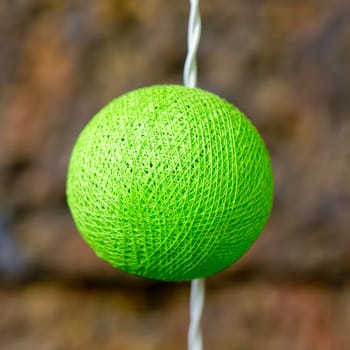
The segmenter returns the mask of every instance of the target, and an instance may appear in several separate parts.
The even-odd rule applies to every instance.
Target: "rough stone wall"
[[[3,341],[7,350],[28,349],[184,349],[187,321],[187,287],[181,284],[169,286],[128,276],[98,260],[76,232],[65,203],[65,180],[68,158],[75,139],[86,122],[110,99],[128,90],[157,83],[181,83],[186,44],[188,1],[134,0],[0,0],[0,284],[0,308],[8,316],[0,321],[0,345]],[[276,187],[274,210],[265,231],[251,250],[233,267],[209,279],[207,313],[204,323],[209,349],[290,349],[345,350],[350,347],[350,339],[345,326],[350,324],[350,313],[347,309],[348,284],[350,272],[350,3],[345,0],[263,1],[201,0],[203,29],[199,55],[199,86],[219,94],[240,107],[252,120],[264,137],[272,157]],[[64,311],[66,296],[73,309]],[[74,326],[80,333],[81,344],[75,337]],[[58,329],[54,329],[56,317],[60,320]],[[157,297],[165,308],[157,305]],[[79,305],[85,310],[80,315]]]

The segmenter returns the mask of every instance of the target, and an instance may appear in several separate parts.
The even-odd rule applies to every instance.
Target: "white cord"
[[[199,44],[201,32],[201,22],[199,8],[199,0],[190,0],[190,13],[188,26],[187,45],[187,55],[185,63],[183,77],[185,86],[192,88],[196,87],[197,83],[197,65],[196,56]],[[204,279],[196,279],[191,281],[190,310],[190,322],[188,336],[188,350],[202,350],[201,318],[204,304],[205,288],[205,284]]]
[[[184,85],[190,87],[196,87],[197,81],[197,67],[196,56],[199,44],[201,32],[201,22],[199,8],[199,0],[190,0],[190,13],[188,25],[187,44],[187,55],[184,68],[184,72],[183,77],[184,81]]]
[[[192,280],[191,285],[190,308],[190,323],[188,335],[188,350],[203,350],[202,344],[201,323],[201,318],[204,304],[205,288],[205,283],[203,278],[199,279]]]

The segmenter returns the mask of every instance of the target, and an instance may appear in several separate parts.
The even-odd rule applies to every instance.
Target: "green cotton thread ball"
[[[81,133],[74,147],[69,164],[67,184],[67,199],[74,220],[79,231],[98,256],[120,269],[132,274],[160,280],[178,281],[204,277],[218,272],[228,267],[245,253],[256,239],[266,223],[272,206],[273,194],[273,182],[270,158],[263,142],[257,131],[239,110],[220,97],[200,89],[174,85],[162,85],[143,88],[125,94],[106,105],[87,125]]]

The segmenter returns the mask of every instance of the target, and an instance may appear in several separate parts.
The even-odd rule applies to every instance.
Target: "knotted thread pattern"
[[[193,279],[211,275],[231,265],[249,248],[261,231],[271,210],[273,190],[271,164],[264,144],[257,131],[237,108],[215,95],[202,90],[173,85],[148,87],[130,92],[112,101],[93,118],[81,133],[73,150],[69,166],[67,184],[67,197],[69,206],[78,229],[87,242],[99,256],[118,268],[133,274],[155,279],[176,281]]]

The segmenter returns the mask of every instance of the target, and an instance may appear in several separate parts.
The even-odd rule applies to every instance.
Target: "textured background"
[[[76,232],[65,203],[65,179],[68,158],[75,139],[83,126],[108,100],[128,90],[157,83],[181,83],[186,44],[188,1],[92,0],[0,0],[0,347],[7,350],[150,349],[185,349],[188,318],[188,284],[161,283],[135,278],[114,270],[95,256]],[[345,0],[287,0],[283,1],[201,0],[203,30],[199,56],[199,86],[219,94],[237,105],[250,117],[265,139],[272,156],[276,190],[274,211],[264,233],[250,251],[234,267],[208,279],[207,299],[203,323],[206,349],[231,350],[347,350],[350,346],[350,234],[350,2]]]

